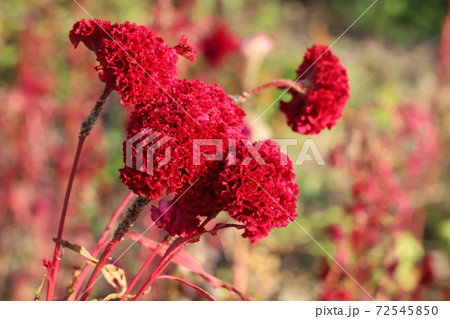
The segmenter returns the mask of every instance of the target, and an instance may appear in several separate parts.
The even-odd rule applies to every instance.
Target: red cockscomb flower
[[[199,230],[199,220],[197,217],[189,215],[185,210],[178,205],[177,206],[178,202],[174,202],[165,200],[160,200],[157,208],[155,205],[151,209],[151,217],[157,226],[167,231],[170,236],[178,236],[185,237],[194,233]]]
[[[349,97],[349,92],[348,79],[345,68],[341,65],[338,58],[331,53],[327,46],[323,45],[315,45],[306,51],[304,60],[297,71],[299,77],[298,84],[307,91],[305,95],[291,90],[293,96],[291,102],[280,102],[280,108],[287,116],[288,124],[295,131],[302,134],[317,134],[326,127],[329,129],[335,125],[338,118],[340,118],[343,109]]]
[[[298,216],[296,209],[296,196],[299,192],[298,187],[295,182],[296,176],[293,170],[292,163],[286,155],[280,152],[280,147],[273,141],[267,140],[254,143],[249,146],[258,151],[252,156],[248,148],[244,144],[238,143],[236,154],[230,153],[227,158],[228,164],[219,175],[217,188],[225,207],[231,217],[245,225],[244,237],[250,238],[252,243],[256,243],[262,238],[266,237],[273,228],[285,227]]]
[[[107,37],[110,32],[112,27],[110,22],[104,20],[96,19],[84,20],[84,19],[75,23],[72,29],[69,34],[69,39],[76,49],[80,42],[83,42],[88,49],[92,51],[97,52],[97,51],[105,37]]]
[[[118,24],[111,25],[109,21],[95,20],[82,20],[76,23],[68,36],[76,48],[80,42],[84,43],[88,49],[94,51],[100,64],[95,69],[102,71],[98,77],[110,88],[115,90],[122,96],[121,101],[123,105],[134,105],[148,102],[161,87],[167,89],[177,76],[177,69],[176,64],[178,57],[175,49],[167,45],[161,37],[145,27],[130,23]]]
[[[220,171],[220,167],[223,166],[223,162],[210,162],[206,170],[208,174],[200,179],[188,190],[179,197],[171,201],[159,200],[159,207],[152,207],[152,218],[155,222],[157,226],[164,229],[172,236],[178,235],[184,237],[192,234],[201,231],[200,224],[200,217],[212,217],[223,209],[223,205],[221,199],[218,195],[214,186]]]
[[[217,85],[208,84],[197,80],[176,80],[168,91],[171,97],[161,93],[155,96],[152,102],[144,105],[138,106],[132,114],[128,129],[128,139],[136,136],[146,129],[169,140],[164,145],[156,150],[153,155],[155,167],[150,174],[141,170],[127,166],[120,170],[123,183],[136,193],[154,200],[159,199],[163,192],[179,194],[183,191],[198,178],[207,174],[205,157],[200,155],[198,164],[193,162],[194,139],[217,139],[225,142],[228,138],[239,139],[243,128],[245,112],[227,96],[225,92]],[[136,164],[136,156],[140,154],[134,145],[131,154],[126,154],[126,143],[124,143],[124,158],[131,155]],[[202,147],[202,153],[211,154],[216,152],[216,146]],[[167,158],[166,151],[170,147],[170,161],[162,167],[156,167]],[[142,164],[148,167],[145,158]]]
[[[213,28],[209,35],[200,43],[200,47],[208,63],[213,66],[216,66],[220,64],[226,56],[238,50],[239,48],[239,42],[237,36],[234,34],[232,32],[226,24],[222,23],[217,23]]]

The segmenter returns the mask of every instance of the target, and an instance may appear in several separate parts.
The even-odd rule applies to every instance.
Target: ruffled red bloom
[[[131,118],[128,128],[128,138],[134,137],[145,129],[158,133],[170,140],[154,152],[154,163],[160,163],[166,158],[166,149],[170,147],[171,157],[169,162],[160,168],[155,164],[152,174],[148,174],[137,169],[127,166],[120,170],[123,183],[129,187],[134,193],[154,199],[159,199],[165,190],[167,194],[180,194],[197,179],[207,174],[205,156],[199,156],[199,163],[193,164],[193,149],[194,139],[217,139],[225,141],[229,138],[238,139],[243,129],[245,112],[227,96],[225,92],[217,85],[208,84],[197,80],[176,80],[168,91],[172,98],[165,94],[158,94],[151,103],[140,106],[131,114]],[[213,154],[216,150],[216,146],[209,146],[201,149],[202,153]],[[133,145],[133,163],[136,163],[137,150]],[[124,142],[124,159],[126,160],[126,146]],[[148,166],[144,158],[143,164]]]
[[[189,215],[183,208],[178,205],[177,206],[178,202],[169,201],[165,200],[159,200],[159,207],[153,206],[151,209],[151,217],[157,226],[167,231],[170,236],[174,236],[178,235],[182,237],[185,237],[194,233],[199,230],[199,220],[197,217]]]
[[[223,23],[217,23],[214,27],[210,34],[200,43],[200,47],[206,59],[210,65],[215,66],[219,65],[224,59],[228,55],[238,50],[239,48],[239,41],[236,35],[232,33],[228,26]]]
[[[280,108],[287,116],[289,126],[295,131],[301,134],[317,134],[326,127],[329,129],[334,126],[339,118],[341,117],[342,111],[349,97],[349,92],[348,77],[345,69],[340,63],[338,58],[332,54],[331,50],[325,51],[329,48],[324,45],[315,45],[306,51],[304,60],[297,71],[299,78],[298,83],[307,90],[307,94],[303,95],[297,92],[291,91],[293,96],[291,102],[280,102]]]
[[[150,101],[153,95],[159,91],[160,87],[167,89],[177,76],[177,69],[176,64],[178,57],[175,49],[167,45],[161,37],[145,27],[130,23],[118,24],[111,25],[109,21],[95,20],[82,20],[76,23],[68,36],[76,48],[80,42],[84,43],[88,49],[94,51],[100,64],[95,69],[102,71],[98,77],[110,88],[115,90],[122,96],[121,101],[123,105],[134,105]]]
[[[69,39],[76,49],[80,42],[83,42],[88,49],[92,51],[96,52],[100,46],[104,38],[107,37],[110,32],[112,27],[110,22],[104,20],[96,19],[84,20],[84,19],[75,23],[72,29],[69,34]]]
[[[216,162],[212,162],[207,169],[208,174],[200,179],[188,190],[177,198],[171,201],[160,200],[159,207],[152,207],[152,218],[155,222],[157,226],[164,229],[172,236],[178,235],[182,237],[188,236],[197,232],[201,231],[200,224],[200,217],[211,217],[222,210],[223,204],[214,187],[214,184],[217,179],[222,163]]]
[[[250,153],[247,147],[241,143],[238,144],[235,159],[233,153],[229,154],[227,159],[229,163],[236,161],[236,165],[227,165],[219,176],[217,188],[222,200],[231,217],[245,225],[244,237],[250,238],[252,243],[256,243],[262,238],[266,237],[273,228],[285,227],[298,216],[296,209],[296,196],[299,192],[298,187],[295,182],[296,176],[293,170],[292,163],[286,155],[280,152],[280,147],[273,141],[267,140],[251,144],[254,148],[258,150],[259,158],[255,159]]]
[[[206,168],[208,174],[202,178],[180,197],[171,201],[160,201],[159,208],[152,207],[152,218],[158,227],[165,229],[171,236],[178,235],[184,237],[200,231],[201,217],[213,217],[217,213],[223,210],[228,211],[230,216],[245,225],[245,231],[243,236],[251,239],[252,243],[257,243],[261,238],[266,237],[273,228],[286,226],[293,218],[297,217],[295,196],[298,192],[292,165],[287,156],[281,153],[278,146],[272,140],[251,144],[260,156],[257,160],[251,158],[252,156],[244,144],[238,143],[237,152],[230,152],[225,162],[214,162]]]

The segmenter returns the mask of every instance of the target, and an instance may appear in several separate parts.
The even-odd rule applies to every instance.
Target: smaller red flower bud
[[[186,58],[190,61],[194,63],[196,60],[196,52],[192,46],[188,43],[188,39],[186,35],[183,35],[181,39],[179,44],[174,47],[174,48],[178,54]]]
[[[42,259],[43,265],[46,269],[52,269],[53,267],[53,263],[52,261],[48,259],[44,256],[43,261]]]

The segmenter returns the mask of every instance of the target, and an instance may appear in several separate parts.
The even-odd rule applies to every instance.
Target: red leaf
[[[203,275],[208,275],[202,266],[190,255],[183,250],[176,255],[172,261],[173,262],[179,265],[181,265],[187,268],[193,272]],[[151,239],[143,237],[139,237],[142,235],[135,233],[127,233],[126,236],[140,243],[148,249],[153,251],[159,244],[159,243]],[[163,247],[159,250],[158,255],[162,257],[167,251],[167,247]]]
[[[207,273],[199,262],[194,259],[191,255],[184,251],[180,251],[172,260],[173,263],[183,266],[187,268],[191,271],[198,274],[213,285],[215,288],[220,287],[224,288],[231,292],[236,294],[243,300],[251,300],[250,298],[244,295],[234,287],[230,284],[224,282],[218,278],[214,276]],[[143,237],[139,234],[135,233],[127,233],[125,236],[129,237],[135,241],[140,243],[148,249],[153,251],[159,244],[159,243],[151,239]],[[216,231],[220,229],[231,227],[236,227],[236,225],[230,224],[219,224],[213,229]],[[164,256],[167,250],[167,247],[163,247],[157,252],[160,257]],[[178,238],[182,240],[182,238]]]

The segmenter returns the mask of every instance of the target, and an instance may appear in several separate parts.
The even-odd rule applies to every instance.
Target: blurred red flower
[[[290,102],[280,102],[280,108],[287,116],[289,126],[295,131],[301,134],[317,134],[326,127],[329,129],[335,125],[337,120],[341,117],[343,108],[349,97],[348,77],[345,69],[340,63],[338,58],[334,56],[327,46],[323,45],[315,45],[306,51],[304,60],[297,71],[299,77],[297,83],[306,90],[306,94],[301,94],[291,89],[292,99]]]
[[[238,38],[230,29],[226,24],[222,23],[217,23],[213,28],[211,32],[206,36],[200,44],[200,47],[208,63],[213,66],[217,66],[224,60],[226,56],[232,53],[237,51],[239,48],[239,42]]]

